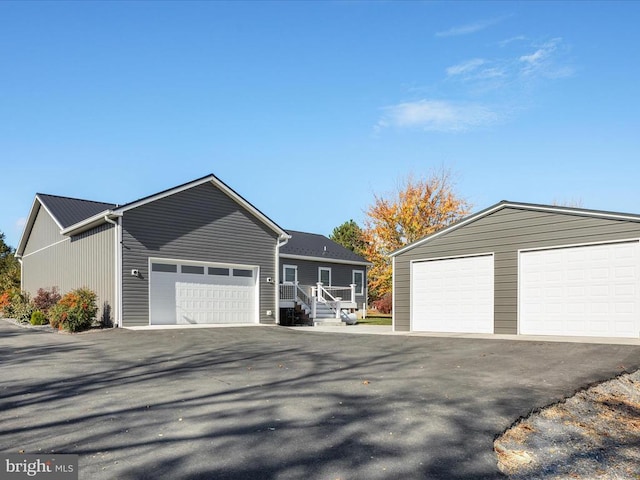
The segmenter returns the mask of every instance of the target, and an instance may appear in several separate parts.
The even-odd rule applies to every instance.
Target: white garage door
[[[413,331],[482,333],[494,333],[494,269],[493,254],[477,256],[416,262],[412,264],[412,308],[411,313]]]
[[[622,337],[638,337],[640,328],[640,242],[633,242],[521,252],[519,257],[520,263],[519,316],[521,334]]]
[[[190,263],[169,263],[160,260],[151,262],[150,305],[151,325],[176,324],[203,324],[258,323],[256,280],[257,276],[257,267],[234,267],[218,265]]]

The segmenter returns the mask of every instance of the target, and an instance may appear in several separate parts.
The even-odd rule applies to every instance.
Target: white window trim
[[[364,270],[352,270],[352,283],[356,285],[356,289],[355,294],[358,295],[364,295],[365,285],[365,274]],[[359,292],[357,289],[357,283],[355,279],[356,273],[360,273],[362,276],[361,290]]]
[[[294,281],[293,283],[296,284],[298,280],[298,276],[297,265],[283,264],[282,274],[282,278],[283,284],[290,284],[293,282],[288,282],[286,279],[286,270],[289,269],[294,269],[295,274],[294,277]]]
[[[328,271],[329,275],[329,280],[328,284],[324,284],[322,285],[328,286],[332,286],[332,277],[331,268],[329,267],[318,267],[318,282],[322,282],[321,278],[321,272],[324,271]]]

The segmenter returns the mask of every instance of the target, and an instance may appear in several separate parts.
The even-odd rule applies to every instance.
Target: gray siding
[[[266,282],[267,277],[275,277],[275,250],[277,234],[270,229],[212,184],[207,183],[146,204],[125,212],[122,218],[123,294],[123,326],[140,326],[149,324],[149,279],[148,262],[149,257],[254,265],[261,267],[258,282],[260,297],[260,322],[270,324],[275,322],[275,316],[266,316],[266,309],[275,312],[275,286]],[[129,275],[132,269],[140,270],[140,279]]]
[[[395,259],[394,281],[394,322],[396,331],[408,331],[410,327],[410,262],[414,260],[491,252],[495,254],[494,315],[494,331],[498,334],[517,334],[518,249],[556,246],[635,238],[640,237],[640,223],[631,221],[596,218],[578,215],[544,212],[513,208],[504,208],[398,255]]]
[[[30,233],[27,245],[25,246],[24,255],[27,255],[43,248],[51,245],[66,238],[60,234],[60,228],[44,208],[40,206],[36,215],[36,219]]]
[[[364,295],[357,295],[356,300],[359,306],[366,301],[366,289],[367,279],[366,266],[341,264],[327,261],[315,261],[286,258],[280,258],[280,279],[282,282],[283,274],[282,265],[293,265],[297,266],[298,283],[302,285],[314,285],[318,282],[319,276],[318,271],[319,267],[327,267],[331,268],[331,278],[333,286],[343,286],[348,287],[352,282],[352,274],[353,270],[360,270],[365,272],[365,286]]]
[[[40,208],[31,234],[28,240],[22,262],[23,289],[34,296],[39,288],[50,288],[56,286],[62,294],[77,288],[86,287],[96,292],[98,296],[99,317],[113,322],[115,311],[115,287],[114,226],[104,225],[70,238],[61,235],[55,223],[44,209]]]

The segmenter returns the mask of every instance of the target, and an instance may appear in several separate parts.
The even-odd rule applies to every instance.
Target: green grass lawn
[[[374,316],[369,316],[365,319],[358,319],[358,324],[363,325],[385,325],[392,326],[392,320],[391,316],[379,316],[379,314]]]

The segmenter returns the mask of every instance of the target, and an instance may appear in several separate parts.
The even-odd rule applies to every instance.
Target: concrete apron
[[[305,327],[284,327],[294,330],[313,332],[346,333],[353,334],[403,335],[408,336],[453,338],[481,339],[550,342],[580,343],[597,344],[628,345],[640,345],[640,338],[595,337],[552,336],[540,335],[518,335],[496,334],[465,333],[415,332],[393,331],[391,326],[365,325],[355,325],[351,326],[327,326]]]

